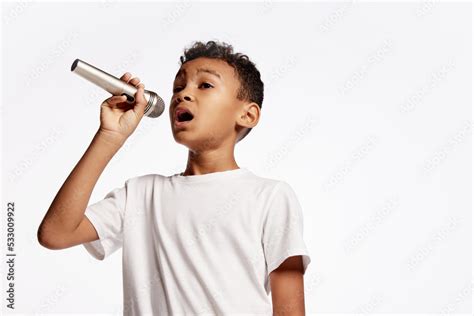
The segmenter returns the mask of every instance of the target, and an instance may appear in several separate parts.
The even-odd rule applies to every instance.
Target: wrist
[[[122,147],[126,140],[126,137],[124,137],[114,132],[113,132],[100,129],[96,132],[95,138],[101,142],[113,147],[119,148]]]

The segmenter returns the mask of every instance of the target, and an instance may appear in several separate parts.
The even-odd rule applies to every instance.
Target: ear
[[[242,107],[242,110],[236,114],[238,114],[236,121],[237,125],[241,127],[244,129],[248,128],[252,128],[257,125],[260,117],[260,108],[257,103],[253,102],[249,103],[245,103]]]

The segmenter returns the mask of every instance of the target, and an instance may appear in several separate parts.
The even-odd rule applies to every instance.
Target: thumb
[[[143,84],[139,84],[137,92],[135,94],[135,105],[133,109],[134,113],[140,118],[144,115],[144,111],[147,104],[147,101],[144,96],[144,86]]]

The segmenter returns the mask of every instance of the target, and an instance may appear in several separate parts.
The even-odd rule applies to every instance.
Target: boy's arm
[[[301,256],[292,256],[287,259],[277,268],[270,273],[270,283],[272,296],[273,310],[273,315],[305,315],[304,296],[303,262]]]
[[[131,104],[126,103],[126,96],[113,96],[107,99],[101,104],[100,127],[89,146],[58,192],[41,223],[38,229],[37,236],[39,243],[48,249],[62,249],[99,239],[99,237],[93,225],[84,214],[92,191],[100,175],[115,154],[134,131],[143,117],[147,101],[144,96],[144,84],[136,77],[131,80],[131,74],[127,72],[119,79],[134,85],[138,88],[135,94],[135,102]]]
[[[48,249],[61,249],[69,247],[98,239],[98,235],[93,226],[84,214],[93,189],[99,177],[111,159],[124,143],[115,138],[108,135],[100,130],[98,130],[91,143],[82,157],[70,174],[58,192],[39,227],[37,235],[39,243]]]

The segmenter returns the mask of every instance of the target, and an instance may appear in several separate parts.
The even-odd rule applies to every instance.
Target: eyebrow
[[[211,74],[217,77],[221,80],[223,79],[219,73],[212,69],[206,68],[198,68],[196,73],[200,73],[203,72]],[[186,74],[186,69],[180,69],[177,74],[176,73],[175,79],[184,74]]]

